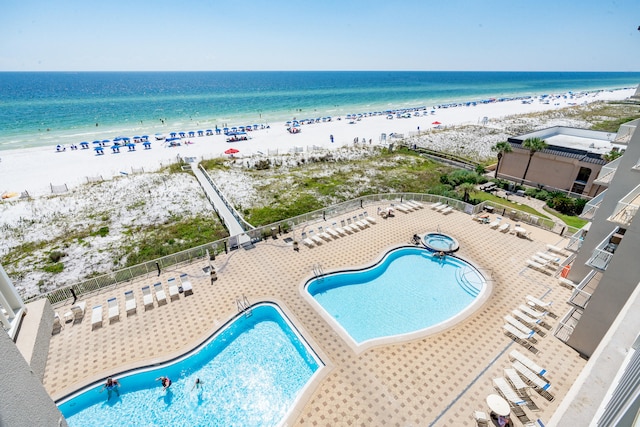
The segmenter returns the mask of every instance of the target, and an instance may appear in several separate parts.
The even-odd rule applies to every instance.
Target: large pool
[[[442,258],[424,248],[404,247],[389,251],[378,264],[362,270],[337,272],[313,279],[307,283],[306,290],[336,324],[345,331],[358,344],[377,339],[421,331],[444,323],[470,308],[486,286],[484,278],[473,266],[461,259],[448,255]]]
[[[302,390],[322,364],[319,359],[276,305],[263,303],[252,308],[251,316],[239,315],[227,326],[194,351],[162,366],[145,369],[122,376],[114,375],[121,383],[119,398],[115,394],[107,401],[107,392],[99,393],[102,383],[92,385],[78,394],[59,402],[59,408],[71,426],[123,426],[127,425],[160,426],[274,426],[283,422]],[[168,376],[172,381],[171,387],[165,393],[155,377]],[[202,382],[202,388],[194,389],[196,377]]]

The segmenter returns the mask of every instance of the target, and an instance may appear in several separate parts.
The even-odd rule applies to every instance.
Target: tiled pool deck
[[[283,240],[293,234],[258,243],[251,249],[240,249],[218,256],[214,262],[219,278],[213,285],[203,269],[209,262],[202,260],[116,288],[107,289],[87,299],[87,311],[81,323],[65,325],[61,333],[52,337],[44,381],[44,385],[53,398],[57,399],[88,383],[130,368],[165,360],[194,347],[237,312],[236,300],[244,294],[251,303],[266,299],[280,303],[328,365],[323,373],[309,389],[288,421],[288,425],[323,426],[372,425],[409,426],[474,426],[473,409],[488,411],[484,398],[494,390],[491,378],[504,376],[503,369],[510,367],[508,353],[513,349],[519,350],[547,369],[555,400],[550,403],[532,391],[533,400],[540,408],[538,412],[525,411],[532,420],[548,421],[586,362],[577,353],[555,338],[551,331],[535,345],[541,352],[535,356],[503,334],[504,316],[524,302],[527,293],[554,302],[552,311],[559,316],[564,314],[570,291],[557,285],[557,279],[525,267],[526,259],[549,243],[563,248],[565,241],[557,235],[528,226],[531,240],[505,234],[473,221],[469,215],[458,212],[443,215],[427,207],[387,219],[376,217],[377,223],[364,230],[312,248],[300,244],[299,253]],[[370,264],[391,247],[408,244],[411,236],[439,229],[456,238],[460,244],[458,255],[480,267],[493,286],[493,292],[482,307],[459,324],[440,333],[398,344],[386,345],[355,352],[301,295],[302,284],[312,276],[314,264],[320,264],[325,272]],[[162,281],[168,294],[167,279],[188,272],[195,293],[144,312],[140,287]],[[120,320],[109,324],[106,312],[106,300],[115,295],[120,302]],[[101,303],[105,311],[103,327],[91,330],[91,307]],[[137,300],[137,313],[127,316],[124,310],[124,293],[133,289]],[[310,224],[308,228],[331,225],[332,219],[325,223]],[[66,306],[55,308],[62,316],[70,307]],[[377,206],[367,206],[369,213],[376,211]],[[559,321],[546,318],[554,326]]]

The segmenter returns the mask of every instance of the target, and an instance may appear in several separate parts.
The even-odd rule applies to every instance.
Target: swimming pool
[[[447,253],[454,252],[459,249],[459,244],[457,240],[450,236],[442,233],[436,232],[432,232],[426,234],[423,239],[425,246],[429,249],[433,251],[439,252],[441,251]]]
[[[447,326],[455,319],[479,304],[481,295],[485,295],[486,282],[480,272],[464,260],[452,256],[438,257],[426,249],[413,247],[403,247],[389,251],[380,262],[366,269],[336,272],[310,280],[306,285],[306,290],[313,300],[336,326],[346,332],[357,345],[373,340],[418,332],[424,333]]]
[[[133,419],[136,425],[153,426],[157,425],[178,426],[275,426],[283,421],[306,385],[323,364],[275,303],[262,303],[253,307],[250,316],[239,315],[201,346],[188,354],[163,365],[115,376],[121,384],[119,397],[114,394],[107,402],[107,393],[98,393],[103,383],[93,385],[57,404],[70,426],[116,426],[131,425]],[[166,376],[172,379],[172,386],[165,393],[155,377]],[[202,382],[202,388],[194,388],[196,377]]]

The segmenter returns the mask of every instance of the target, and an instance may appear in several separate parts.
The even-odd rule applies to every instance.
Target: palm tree
[[[467,182],[463,183],[458,186],[458,190],[462,191],[463,193],[463,201],[467,203],[469,202],[470,196],[474,191],[475,193],[475,185],[471,183]]]
[[[545,141],[539,138],[528,138],[523,142],[522,147],[529,150],[529,157],[528,162],[521,181],[521,184],[523,184],[526,178],[531,161],[533,156],[537,151],[541,151],[547,148],[548,146]]]
[[[490,148],[492,151],[497,152],[498,163],[495,171],[494,178],[497,178],[497,176],[499,169],[502,157],[506,153],[512,152],[512,147],[510,143],[508,142],[500,142]]]
[[[602,157],[607,163],[611,162],[616,159],[623,155],[622,154],[619,150],[614,150],[612,149],[609,153],[603,154]]]

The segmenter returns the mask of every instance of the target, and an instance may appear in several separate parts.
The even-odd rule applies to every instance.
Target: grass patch
[[[61,261],[56,263],[47,264],[41,269],[44,271],[53,274],[57,274],[61,273],[64,269],[64,265]]]
[[[579,229],[583,227],[588,221],[576,216],[566,215],[553,210],[545,205],[545,211],[561,220],[566,224],[571,227],[577,228]]]
[[[502,198],[486,192],[477,192],[472,195],[472,198],[477,200],[484,201],[489,201],[497,203],[511,208],[515,210],[519,210],[539,217],[541,218],[550,219],[547,215],[527,205],[521,204],[517,204],[511,201],[506,200]]]

